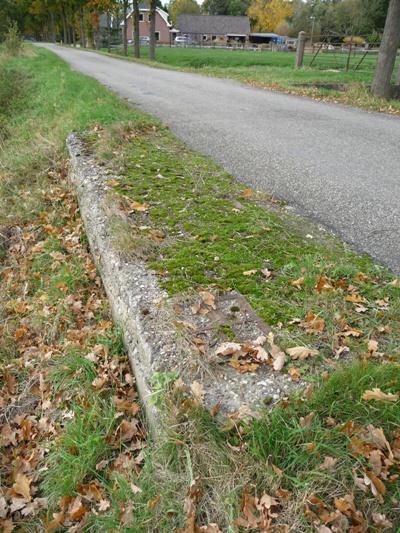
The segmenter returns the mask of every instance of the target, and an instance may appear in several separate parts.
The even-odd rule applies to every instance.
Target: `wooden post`
[[[351,54],[352,50],[353,40],[353,36],[351,36],[350,39],[348,55],[346,63],[346,73],[349,70]]]
[[[300,31],[302,32],[299,32],[298,37],[296,53],[295,68],[297,69],[302,67],[303,63],[304,54],[305,50],[306,34],[304,31]]]

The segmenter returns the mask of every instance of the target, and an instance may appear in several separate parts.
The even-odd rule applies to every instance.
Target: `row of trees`
[[[283,35],[296,36],[300,30],[309,32],[312,28],[315,37],[330,32],[342,34],[364,35],[373,33],[382,34],[390,0],[309,0],[305,2],[301,0],[205,0],[201,7],[195,0],[171,0],[167,8],[172,22],[175,25],[179,14],[242,15],[248,14],[254,31],[275,31]],[[137,7],[138,0],[0,0],[0,33],[5,31],[8,19],[17,20],[21,31],[28,33],[41,33],[45,39],[54,40],[55,36],[60,36],[64,43],[73,43],[79,40],[82,46],[93,46],[99,39],[100,14],[104,14],[108,18],[109,42],[112,35],[112,20],[122,21],[128,9]],[[161,6],[160,0],[147,0],[151,7]]]
[[[139,0],[0,0],[0,38],[7,31],[10,21],[16,21],[21,32],[48,41],[60,40],[65,44],[78,44],[82,47],[98,48],[105,43],[110,46],[114,33],[116,40],[120,38],[120,23],[125,20],[132,7],[134,11],[134,48],[136,57],[140,57],[139,36]],[[159,0],[149,0],[150,16],[150,58],[155,58],[155,13],[157,5],[161,5]],[[124,53],[127,54],[128,46],[127,26],[123,25],[123,33]]]

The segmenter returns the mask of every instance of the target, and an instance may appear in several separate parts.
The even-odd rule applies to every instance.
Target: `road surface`
[[[191,147],[209,156],[240,180],[258,189],[266,191],[286,201],[299,212],[317,221],[340,236],[356,250],[367,253],[396,272],[400,273],[400,119],[389,116],[332,104],[322,103],[281,93],[247,87],[233,81],[217,79],[189,73],[154,68],[94,53],[47,44],[46,48],[53,51],[77,70],[93,77],[140,108],[155,115],[168,125],[174,133]]]

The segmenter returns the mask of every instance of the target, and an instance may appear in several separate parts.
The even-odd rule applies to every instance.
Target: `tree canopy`
[[[171,0],[169,7],[169,14],[172,24],[175,26],[178,16],[182,14],[200,14],[201,10],[199,4],[194,0]]]
[[[173,24],[181,13],[201,13],[215,15],[249,15],[254,31],[274,31],[286,35],[296,35],[302,30],[310,33],[312,25],[316,36],[329,33],[361,35],[382,34],[390,0],[309,0],[305,2],[301,0],[205,0],[201,7],[195,0],[172,0],[168,7]],[[54,36],[68,43],[84,38],[87,44],[93,42],[99,29],[100,14],[108,12],[122,20],[123,5],[126,0],[0,0],[0,35],[5,32],[10,20],[16,21],[21,32],[41,38],[52,40]],[[162,4],[157,0],[157,6]]]

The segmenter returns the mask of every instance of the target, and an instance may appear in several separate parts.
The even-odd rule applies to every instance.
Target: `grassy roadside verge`
[[[142,62],[149,65],[186,71],[223,78],[230,78],[257,87],[281,91],[291,94],[310,97],[314,99],[360,107],[372,111],[400,114],[400,100],[387,100],[373,97],[368,90],[368,85],[372,82],[373,70],[370,57],[366,59],[366,63],[360,70],[347,72],[333,68],[329,61],[325,69],[305,66],[302,70],[293,70],[293,54],[281,52],[265,52],[235,51],[212,49],[173,48],[163,47],[158,48],[156,52],[156,63],[150,62],[147,58],[148,51],[147,47],[142,47],[142,59],[137,60],[132,57],[133,52],[129,49],[129,60]],[[124,58],[122,50],[115,48],[110,55],[117,55]],[[344,91],[334,88],[335,84],[339,86],[346,86],[348,90]],[[107,53],[104,48],[101,53]]]
[[[206,531],[228,530],[314,531],[314,524],[375,531],[391,530],[398,524],[398,401],[362,400],[363,391],[376,388],[396,396],[399,390],[396,350],[398,346],[398,284],[383,270],[345,250],[340,244],[309,239],[271,207],[270,199],[243,189],[212,163],[186,149],[157,123],[126,106],[94,81],[73,72],[52,54],[42,50],[9,63],[25,81],[27,92],[13,104],[5,119],[7,128],[2,147],[1,187],[3,250],[1,273],[5,288],[2,317],[2,377],[8,428],[3,437],[2,498],[6,499],[6,517],[24,530],[43,530],[46,525],[70,527],[79,524],[88,531]],[[254,422],[234,415],[222,428],[183,391],[174,389],[164,396],[165,415],[170,421],[169,437],[162,445],[143,448],[143,430],[118,334],[109,322],[108,310],[86,247],[75,202],[65,181],[65,135],[72,130],[89,130],[87,137],[104,162],[125,175],[115,189],[127,199],[149,206],[133,222],[125,253],[143,257],[160,273],[160,280],[173,296],[201,287],[222,291],[232,286],[244,293],[262,316],[275,326],[277,338],[284,348],[303,343],[319,350],[318,357],[287,363],[311,382],[317,392],[294,398]],[[341,347],[351,348],[358,360],[349,370],[341,370]],[[310,310],[325,322],[310,320],[303,320]],[[266,281],[259,269],[271,271]],[[389,444],[374,429],[381,428]],[[14,455],[12,438],[16,440],[18,453]]]
[[[2,291],[0,297],[1,468],[0,509],[0,530],[5,531],[105,530],[132,526],[134,501],[144,500],[134,517],[140,532],[150,513],[146,505],[152,495],[134,485],[144,466],[146,434],[129,364],[122,345],[120,332],[112,323],[106,299],[88,249],[75,199],[66,180],[67,166],[64,142],[67,132],[125,119],[126,107],[94,81],[75,74],[64,64],[47,52],[27,49],[22,57],[14,60],[1,55],[0,70],[1,147],[0,188],[0,271]],[[140,124],[147,121],[144,117],[131,111],[130,118]]]

